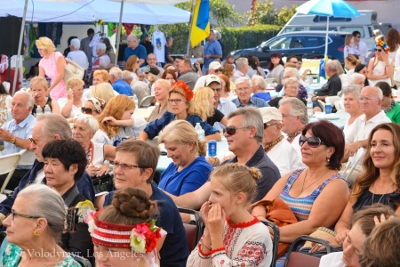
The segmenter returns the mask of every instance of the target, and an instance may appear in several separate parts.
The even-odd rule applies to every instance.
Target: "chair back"
[[[191,214],[195,216],[196,224],[186,223],[184,223],[188,245],[189,252],[190,251],[192,251],[196,246],[198,242],[202,236],[203,235],[204,227],[203,221],[198,211],[193,210],[184,208],[178,208],[179,212],[182,213],[187,214]]]
[[[147,96],[143,98],[139,104],[139,108],[144,107],[148,107],[150,106],[152,102],[155,97],[156,96]]]
[[[12,154],[0,157],[0,174],[8,174],[3,183],[0,190],[0,195],[4,191],[14,172],[16,167],[17,167],[21,158],[22,154],[26,152],[26,150],[22,150],[18,153]]]
[[[272,228],[274,233],[273,246],[273,254],[272,261],[270,265],[270,267],[275,267],[276,262],[278,255],[278,250],[280,238],[280,232],[279,227],[272,222],[270,221],[266,221],[262,220],[261,222],[268,226]]]

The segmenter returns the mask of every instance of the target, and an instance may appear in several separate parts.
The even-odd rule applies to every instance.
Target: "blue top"
[[[135,49],[129,48],[131,47],[126,47],[124,51],[124,60],[127,61],[130,56],[135,55],[140,59],[144,59],[146,62],[147,56],[147,51],[145,47],[143,45],[139,44]],[[145,66],[143,63],[142,66]]]
[[[158,205],[159,213],[156,217],[157,217],[156,225],[160,227],[167,232],[167,235],[160,251],[160,258],[161,256],[160,265],[162,267],[166,266],[181,267],[185,267],[187,258],[189,253],[187,245],[186,234],[182,221],[177,208],[172,199],[153,184],[151,184],[153,193],[150,197],[151,200],[156,201]],[[115,191],[111,191],[106,197],[103,207],[105,207],[111,204]]]
[[[0,204],[0,213],[6,215],[10,212],[16,197],[17,197],[18,193],[28,185],[34,183],[35,179],[38,172],[43,169],[45,163],[35,160],[31,170],[27,173],[25,175],[20,181],[18,186],[14,190],[13,195],[9,196],[4,200]],[[75,182],[76,185],[80,193],[87,199],[94,203],[95,197],[94,189],[91,177],[85,171],[80,179]]]
[[[129,84],[128,84],[122,79],[118,79],[120,80],[114,81],[116,82],[112,84],[113,89],[120,94],[123,94],[129,96],[133,96],[133,91]]]
[[[272,100],[271,99],[271,97],[269,92],[258,92],[254,94],[253,93],[253,97],[260,98],[266,101]]]
[[[32,115],[30,114],[22,121],[18,125],[14,119],[3,124],[1,128],[5,130],[7,130],[14,136],[23,139],[27,139],[31,137],[32,135],[33,126],[34,126],[36,122],[36,118]],[[15,153],[19,153],[22,149],[22,148],[18,146],[8,142],[4,142],[4,148],[5,149],[0,152],[0,156],[9,155]],[[32,166],[20,166],[21,169],[26,168],[24,169],[28,169]]]
[[[211,42],[207,42],[204,47],[204,56],[208,55],[218,55],[222,56],[222,49],[220,43],[216,40],[215,40]],[[216,59],[212,58],[207,59],[204,57],[204,62],[203,69],[208,69],[211,62],[215,60]]]
[[[151,122],[149,122],[144,130],[148,135],[149,139],[152,139],[156,137],[163,128],[171,122],[175,120],[175,114],[172,113],[168,111],[164,113],[164,115],[159,119],[157,119]],[[216,129],[207,123],[201,120],[201,118],[196,114],[191,115],[187,116],[185,120],[187,121],[195,127],[196,123],[200,123],[201,126],[205,132],[205,136],[210,135],[218,132],[220,131]]]
[[[267,102],[260,98],[255,97],[251,97],[247,105],[244,105],[240,103],[239,98],[236,98],[231,101],[236,105],[237,108],[249,106],[252,106],[260,108],[263,107],[268,107],[270,106]]]
[[[209,175],[214,168],[208,163],[204,157],[200,155],[188,166],[178,172],[178,167],[172,161],[167,168],[161,175],[160,181],[158,187],[176,196],[179,196],[196,190],[202,186],[209,178]]]

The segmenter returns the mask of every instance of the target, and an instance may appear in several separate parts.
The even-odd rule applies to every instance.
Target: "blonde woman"
[[[105,70],[95,70],[93,74],[93,85],[96,85],[100,83],[107,83],[109,80],[109,73]]]
[[[94,136],[92,140],[95,142],[105,144],[116,146],[121,142],[125,140],[134,135],[132,128],[134,124],[132,117],[132,115],[135,109],[135,104],[132,99],[125,95],[118,95],[111,99],[107,104],[103,112],[99,115],[97,119],[99,123],[99,129]]]
[[[345,39],[344,54],[344,58],[346,58],[350,55],[352,55],[356,54],[356,52],[353,47],[352,44],[352,37],[354,37],[350,34],[348,35],[346,35]]]
[[[51,98],[57,100],[60,98],[67,97],[66,86],[64,80],[63,81],[66,62],[64,56],[60,52],[56,52],[56,48],[53,43],[52,40],[46,37],[40,37],[35,43],[42,58],[39,63],[39,76],[44,78],[46,76],[51,79],[51,85],[48,89],[48,93],[50,93]]]
[[[72,78],[67,81],[66,87],[68,88],[67,94],[67,98],[61,98],[57,101],[60,107],[62,117],[63,116],[66,118],[73,118],[81,114],[81,107],[83,107],[85,103],[83,96],[83,91],[84,83],[82,79],[76,78]]]
[[[32,110],[32,115],[36,115],[36,110],[39,105],[42,109],[44,111],[45,106],[48,105],[53,113],[59,114],[60,112],[60,108],[56,100],[52,99],[51,97],[47,95],[48,88],[48,84],[45,78],[37,76],[30,81],[30,91],[32,96],[34,100],[34,106]]]
[[[214,95],[214,91],[208,87],[200,87],[195,90],[195,95],[193,101],[193,112],[198,115],[199,115],[202,120],[207,122],[210,125],[214,125],[215,122],[218,122],[226,126],[228,122],[227,119],[223,113],[214,107],[215,101]]]
[[[155,107],[150,115],[148,119],[149,123],[157,119],[160,119],[168,109],[168,101],[169,91],[171,87],[171,85],[169,81],[164,79],[158,79],[154,84],[154,93],[157,103]]]
[[[100,83],[95,86],[91,87],[90,91],[90,98],[99,98],[104,100],[106,104],[111,100],[114,96],[119,95],[116,91],[114,91],[110,83]]]
[[[161,118],[151,122],[148,124],[138,138],[139,140],[143,140],[152,139],[156,137],[162,129],[170,123],[175,120],[185,120],[189,122],[193,127],[196,126],[196,123],[199,123],[205,132],[205,136],[206,140],[220,140],[221,138],[219,131],[202,120],[198,114],[194,114],[192,104],[193,93],[188,85],[182,81],[178,81],[172,85],[172,87],[169,93],[169,111],[165,112]]]
[[[213,168],[206,160],[204,156],[206,155],[206,141],[198,141],[198,136],[194,128],[189,122],[182,120],[176,120],[167,125],[160,134],[159,138],[159,142],[164,144],[167,154],[173,161],[161,175],[160,181],[158,187],[163,190],[173,195],[178,196],[194,191],[201,187],[209,178],[209,175]]]

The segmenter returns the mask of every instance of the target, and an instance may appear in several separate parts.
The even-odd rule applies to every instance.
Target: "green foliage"
[[[276,8],[273,7],[274,3],[269,0],[265,0],[264,2],[258,1],[255,2],[255,7],[253,12],[251,11],[246,12],[244,16],[248,18],[248,25],[251,26],[261,24],[268,24],[273,25],[284,26],[287,22],[296,12],[297,5],[293,5],[290,9],[286,6],[282,8],[279,12]]]
[[[281,27],[273,25],[258,25],[254,26],[245,26],[237,28],[231,28],[225,27],[217,29],[222,35],[222,41],[224,45],[225,54],[223,55],[225,56],[234,50],[246,48],[255,47],[259,45],[263,42],[275,36],[280,31]]]
[[[217,20],[218,25],[221,26],[234,25],[232,24],[238,23],[242,20],[242,16],[238,13],[235,10],[235,6],[228,3],[227,0],[210,0],[210,4],[211,16],[213,19]]]

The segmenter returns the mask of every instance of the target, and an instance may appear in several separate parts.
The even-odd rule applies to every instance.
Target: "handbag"
[[[281,199],[278,196],[276,199],[271,201],[269,200],[261,200],[251,205],[251,209],[252,208],[259,205],[263,205],[266,210],[266,219],[272,222],[279,227],[281,227],[298,222],[298,221],[293,212],[287,204]],[[277,257],[281,257],[286,251],[290,245],[290,243],[280,242],[279,243]]]
[[[63,79],[66,84],[68,80],[72,78],[76,78],[83,79],[85,70],[81,67],[75,62],[69,59],[64,57],[66,62],[66,65],[64,71],[64,77]],[[54,58],[55,64],[57,64],[55,56],[55,52],[54,54]]]
[[[113,175],[107,174],[100,177],[94,178],[93,177],[92,181],[94,188],[95,194],[97,194],[103,192],[110,192],[114,190],[114,186]]]

